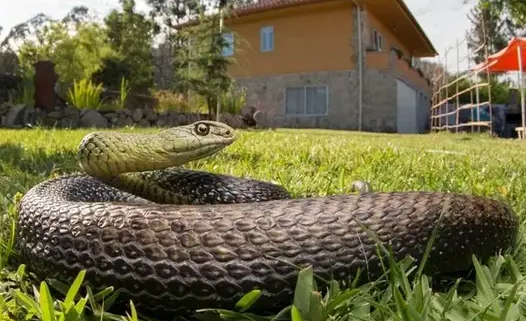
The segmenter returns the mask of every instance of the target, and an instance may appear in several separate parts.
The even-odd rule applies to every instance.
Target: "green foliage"
[[[117,106],[119,109],[123,109],[125,107],[125,103],[127,98],[130,91],[130,89],[129,82],[125,79],[127,78],[122,77],[120,86],[119,95],[117,102]]]
[[[186,44],[186,50],[178,50],[176,58],[176,74],[183,88],[206,98],[209,114],[214,116],[218,98],[221,93],[227,91],[230,87],[232,81],[228,74],[228,68],[232,61],[232,58],[222,56],[222,49],[228,45],[219,29],[219,15],[208,15],[200,14],[200,23],[194,26],[186,28],[180,32],[179,39]]]
[[[74,80],[73,84],[68,93],[68,97],[71,103],[75,108],[82,109],[99,109],[103,106],[103,102],[101,98],[102,91],[103,89],[102,84],[94,84],[91,80],[87,79],[82,79],[79,81]]]
[[[107,15],[104,20],[106,28],[108,43],[116,54],[112,57],[104,60],[104,67],[95,76],[96,81],[101,82],[107,87],[112,88],[117,88],[121,77],[126,77],[130,83],[130,87],[134,92],[145,93],[153,86],[153,77],[154,65],[153,56],[151,51],[155,29],[153,21],[149,19],[142,14],[135,11],[135,0],[120,0],[122,11],[114,10]]]
[[[124,60],[116,54],[111,56],[103,58],[101,63],[102,67],[98,71],[93,74],[91,78],[93,82],[103,84],[105,88],[115,89],[119,87],[120,82],[122,78],[130,79],[131,71],[131,66]]]
[[[107,38],[104,28],[96,22],[79,22],[71,23],[63,20],[57,21],[52,20],[35,31],[36,40],[26,39],[22,43],[18,52],[21,68],[26,71],[32,69],[32,65],[39,60],[50,60],[54,62],[56,72],[60,75],[59,82],[67,86],[75,80],[89,78],[94,73],[100,69],[103,59],[113,54],[111,47],[108,45]]]
[[[220,102],[221,108],[220,112],[223,113],[238,114],[241,110],[246,104],[246,88],[238,88],[232,83],[229,89],[225,92],[220,94]]]
[[[186,20],[191,20],[197,17],[199,12],[206,11],[207,7],[205,2],[201,2],[196,0],[146,0],[146,3],[151,7],[150,16],[155,17],[163,22],[163,26],[159,26],[160,30],[166,34],[170,40],[176,33],[176,27],[182,22]]]
[[[513,34],[520,35],[526,35],[526,3],[522,0],[484,0],[483,3],[488,7],[493,7],[499,14],[501,18],[505,23],[508,30]],[[464,4],[465,3],[470,0],[464,0]]]
[[[190,104],[186,96],[180,93],[169,90],[152,90],[152,96],[158,100],[158,105],[156,106],[156,110],[162,112],[166,112],[171,110],[179,112],[197,112],[195,108],[191,108],[196,105]]]
[[[125,103],[130,91],[129,82],[123,77],[121,80],[117,98],[112,100],[102,98],[103,88],[101,83],[96,83],[89,79],[82,79],[79,81],[75,81],[68,92],[68,97],[70,102],[75,108],[82,109],[109,110],[116,110],[125,108]]]
[[[20,85],[18,89],[13,91],[9,93],[9,103],[13,105],[22,104],[29,106],[34,106],[34,86],[32,78],[26,76],[22,80]]]
[[[505,22],[501,17],[501,12],[497,7],[489,5],[490,0],[479,0],[468,16],[472,25],[470,33],[468,33],[468,46],[472,52],[472,56],[470,58],[477,64],[486,60],[486,54],[491,54],[500,50],[506,46],[510,36],[505,29]],[[487,53],[483,47],[480,46],[486,45]]]
[[[491,83],[488,91],[488,86],[481,86],[478,88],[479,102],[489,101],[489,96],[491,93],[491,104],[506,104],[508,101],[508,96],[510,85],[509,81],[498,81],[495,77],[491,77]],[[461,104],[476,103],[476,91],[475,87],[478,83],[487,82],[486,76],[482,75],[480,81],[476,82],[466,78],[458,81],[458,92],[464,92],[458,96]],[[456,90],[456,83],[448,87],[450,97]],[[453,82],[456,78],[462,75],[449,75],[449,82]],[[455,103],[456,98],[451,101],[451,103]],[[466,91],[471,87],[471,91]]]

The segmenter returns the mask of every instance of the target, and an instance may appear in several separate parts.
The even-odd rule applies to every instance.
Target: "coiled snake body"
[[[231,308],[246,293],[258,287],[263,293],[256,306],[266,309],[290,304],[299,267],[311,265],[317,275],[326,279],[346,280],[356,275],[358,268],[374,277],[382,273],[375,241],[361,227],[365,226],[383,242],[390,245],[397,260],[409,255],[421,259],[434,228],[439,227],[437,237],[426,266],[429,273],[466,272],[472,265],[472,254],[483,260],[512,246],[518,231],[518,219],[508,206],[496,200],[466,195],[428,192],[381,193],[294,199],[280,186],[264,182],[202,172],[171,168],[215,153],[235,141],[233,129],[219,122],[201,121],[193,124],[164,130],[154,134],[99,132],[89,134],[81,142],[78,154],[81,166],[88,175],[77,174],[56,178],[40,183],[27,192],[20,203],[17,236],[17,245],[22,257],[31,269],[41,275],[71,282],[80,269],[87,269],[86,279],[91,285],[119,287],[139,306],[158,311],[190,310],[201,308]]]

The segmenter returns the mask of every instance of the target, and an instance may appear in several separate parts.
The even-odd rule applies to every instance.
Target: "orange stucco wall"
[[[356,69],[355,63],[356,59],[353,55],[353,5],[351,1],[339,0],[264,12],[258,14],[237,18],[232,18],[225,21],[225,25],[234,33],[236,63],[230,66],[229,73],[234,77],[252,77],[281,74],[323,71],[332,71]],[[390,69],[390,47],[395,46],[401,50],[405,57],[409,57],[409,51],[386,25],[368,11],[367,22],[370,30],[374,28],[383,36],[383,52],[367,52],[366,65],[367,69]],[[425,90],[428,86],[425,80],[414,70],[408,67],[404,61],[396,61],[394,68],[406,79]],[[260,28],[265,26],[274,26],[274,50],[270,52],[260,52]],[[367,35],[366,44],[370,41],[370,31]]]
[[[397,39],[392,31],[387,28],[384,24],[371,14],[369,13],[367,17],[370,30],[375,29],[383,36],[383,50],[380,52],[368,52],[366,62],[367,68],[372,69],[385,69],[389,68],[390,54],[391,56],[390,50],[391,46],[396,47],[402,51],[404,58],[410,58],[409,50]],[[396,56],[394,67],[398,73],[400,73],[406,80],[424,90],[430,90],[429,86],[426,80],[419,75],[417,71],[409,67],[407,63],[402,59],[398,59]],[[370,38],[370,33],[368,35]],[[370,39],[365,40],[369,41]]]
[[[404,60],[396,59],[395,64],[395,68],[398,72],[403,75],[405,79],[410,81],[410,83],[417,85],[421,89],[431,94],[431,88],[426,79],[419,74],[415,69],[409,67],[408,63]]]
[[[351,40],[352,34],[352,4],[348,1],[337,1],[274,11],[258,14],[256,18],[234,19],[226,23],[227,27],[234,32],[235,42],[237,47],[235,51],[236,64],[230,67],[230,74],[235,77],[258,76],[277,74],[341,70],[353,69]],[[264,26],[274,26],[274,52],[260,52],[260,29]]]

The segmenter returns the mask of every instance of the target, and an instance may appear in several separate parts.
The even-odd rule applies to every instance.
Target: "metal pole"
[[[522,124],[522,131],[526,127],[525,110],[526,107],[524,87],[523,74],[523,69],[521,53],[521,49],[520,44],[517,48],[518,61],[519,67],[519,82],[521,97],[521,104]],[[524,131],[522,136],[524,140]]]

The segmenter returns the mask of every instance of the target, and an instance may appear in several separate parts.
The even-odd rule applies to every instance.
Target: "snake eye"
[[[206,124],[200,123],[195,126],[195,130],[197,134],[203,136],[207,135],[210,131],[210,126]]]

